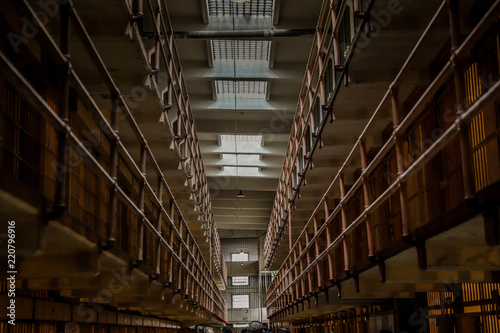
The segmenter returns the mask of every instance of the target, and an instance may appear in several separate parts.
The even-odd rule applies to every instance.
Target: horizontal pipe
[[[313,36],[317,29],[264,29],[262,30],[239,30],[217,31],[208,31],[174,32],[174,37],[180,39],[241,39],[248,38],[271,39],[281,37],[304,37]]]

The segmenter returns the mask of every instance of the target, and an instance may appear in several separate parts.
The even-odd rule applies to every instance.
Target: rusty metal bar
[[[155,73],[159,71],[160,69],[161,44],[161,35],[157,33],[156,34],[155,48],[154,59],[154,63],[152,67],[152,71]],[[160,31],[161,25],[161,2],[157,0],[157,10],[155,23],[156,27],[156,31]]]
[[[461,31],[460,27],[458,1],[454,0],[447,0],[449,15],[451,40],[452,64],[455,88],[457,111],[457,116],[463,115],[466,105],[466,100],[463,59],[458,58],[454,53],[460,44],[461,40]],[[462,173],[464,189],[464,194],[466,199],[470,199],[474,197],[475,193],[475,188],[471,147],[470,138],[470,126],[467,124],[460,123],[459,139],[462,165]]]
[[[60,117],[65,124],[65,131],[57,132],[57,164],[56,173],[57,179],[55,191],[54,206],[53,211],[49,214],[49,218],[56,218],[61,215],[68,205],[70,165],[70,151],[68,143],[68,134],[70,129],[69,116],[69,88],[68,84],[69,76],[69,53],[70,35],[69,31],[70,25],[69,15],[70,11],[70,6],[67,2],[66,4],[59,4],[60,18],[60,49],[64,61],[59,69],[59,81],[58,112]]]
[[[317,275],[317,285],[320,290],[324,288],[322,277],[322,266],[319,264],[316,265]],[[313,216],[314,224],[314,234],[318,236],[318,230],[319,230],[318,226],[318,222],[315,216]],[[320,254],[319,244],[318,241],[314,241],[315,247],[315,257],[318,257]]]
[[[156,261],[155,274],[159,276],[161,273],[161,246],[160,242],[158,242],[156,252]],[[163,176],[158,176],[158,183],[157,196],[161,204],[163,204],[163,180],[164,180]],[[162,234],[162,212],[161,207],[158,207],[157,210],[157,229],[158,233]]]
[[[369,188],[370,184],[366,174],[365,171],[368,166],[368,159],[366,151],[366,143],[364,139],[361,142],[360,147],[361,163],[362,173],[361,178],[363,185],[364,202],[364,206],[365,210],[370,204],[370,192]],[[373,231],[370,221],[370,215],[365,213],[365,224],[367,236],[368,254],[368,258],[374,258]]]
[[[113,187],[109,188],[109,201],[108,218],[107,241],[107,245],[111,245],[115,243],[116,239],[116,220],[117,198],[117,186],[118,188],[117,180],[118,158],[118,107],[116,101],[117,96],[113,96],[112,101],[110,121],[111,119],[111,128],[115,135],[110,139],[110,153],[109,176],[113,179],[114,185]]]
[[[145,213],[144,209],[145,195],[146,171],[146,150],[147,146],[145,144],[141,144],[140,155],[140,170],[142,174],[143,178],[139,180],[139,192],[138,209],[143,213],[137,217],[138,231],[137,253],[136,264],[141,264],[144,259],[144,250],[145,238],[144,225]]]
[[[409,213],[407,193],[406,186],[406,182],[401,182],[399,188],[399,197],[401,213],[401,228],[402,236],[405,238],[409,237],[410,231]],[[399,176],[405,172],[405,164],[404,157],[403,140],[402,135],[395,135],[393,139],[395,140],[397,164],[397,176]],[[395,130],[400,124],[402,116],[400,108],[399,95],[399,89],[394,87],[391,91],[392,110],[393,118],[393,125]]]
[[[132,0],[132,11],[133,19],[138,19],[143,17],[143,0]]]
[[[344,174],[340,174],[339,180],[340,192],[340,200],[341,198],[340,207],[341,213],[342,229],[342,233],[344,233],[348,226],[347,221],[347,214],[345,206],[346,191],[345,187],[344,178]],[[343,236],[342,241],[344,260],[344,272],[350,272],[350,268],[349,251],[346,239]]]

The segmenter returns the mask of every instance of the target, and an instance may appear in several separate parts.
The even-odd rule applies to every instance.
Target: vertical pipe
[[[300,265],[299,267],[301,273],[302,272],[304,271],[302,256],[301,256],[303,249],[302,243],[299,238],[299,248],[298,250],[299,252],[297,260],[298,258]],[[303,274],[300,278],[301,288],[301,299],[305,297],[306,295],[306,290],[305,285],[304,276]]]
[[[365,218],[366,233],[367,233],[368,256],[372,258],[374,257],[373,238],[373,233],[371,224],[370,215],[366,213],[366,211],[370,204],[370,199],[369,180],[367,179],[368,175],[366,176],[364,172],[368,166],[368,158],[366,152],[366,143],[364,139],[360,143],[360,149],[362,170],[362,174],[363,180],[362,178],[364,197],[364,208],[366,217]]]
[[[341,174],[339,178],[340,183],[341,201],[341,211],[342,227],[342,231],[343,233],[346,228],[347,230],[347,214],[345,206],[345,204],[343,200],[346,194],[346,192],[344,180],[344,174]],[[348,273],[350,272],[349,263],[349,255],[347,243],[345,236],[342,240],[344,256],[344,270],[347,274]]]
[[[177,126],[176,133],[174,137],[177,140],[181,138],[182,134],[181,127],[182,129],[182,116],[181,109],[178,109],[177,118]]]
[[[353,0],[353,9],[355,14],[358,15],[360,12],[359,0]]]
[[[464,113],[466,106],[466,99],[464,75],[464,63],[462,59],[458,59],[455,55],[455,50],[459,47],[461,40],[461,35],[459,19],[458,0],[447,0],[449,12],[449,16],[451,40],[452,65],[454,73],[454,78],[457,109],[457,117],[459,117]],[[463,123],[459,123],[459,138],[462,167],[462,173],[464,185],[464,194],[466,200],[473,198],[475,194],[475,187],[473,170],[472,155],[469,131],[470,131],[470,125]]]
[[[162,196],[163,198],[163,176],[159,174],[158,179],[158,186],[157,195],[160,206],[158,207],[158,211],[157,230],[160,235],[160,238],[161,238],[162,216],[163,201]],[[161,271],[160,272],[161,254],[161,239],[158,240],[156,254],[156,268],[155,273],[156,275],[160,275]]]
[[[110,119],[111,127],[115,135],[110,142],[110,159],[109,174],[114,183],[114,187],[109,189],[108,225],[107,232],[107,245],[112,245],[116,240],[116,220],[117,198],[117,193],[118,187],[117,180],[118,158],[118,95],[114,94],[113,96]]]
[[[161,5],[160,1],[157,1],[157,11],[155,19],[155,23],[157,32],[156,38],[155,49],[154,66],[153,68],[154,72],[158,72],[160,69],[160,65],[161,43],[161,38],[160,34],[161,28]]]
[[[319,242],[320,240],[318,233],[318,223],[317,219],[315,215],[313,215],[314,229],[314,233],[316,237],[315,244],[315,257],[318,258],[320,254]],[[319,260],[316,265],[317,271],[317,284],[319,289],[323,289],[322,272],[322,268],[319,262]]]
[[[340,50],[337,35],[337,31],[333,31],[332,33],[333,43],[334,67],[335,69],[339,69],[341,68],[340,63]],[[336,24],[337,19],[337,15],[334,8],[332,6],[330,10],[331,11],[332,21],[333,28]]]
[[[399,185],[399,194],[401,213],[401,218],[402,234],[403,238],[408,238],[410,233],[409,220],[409,216],[408,201],[406,187],[406,181],[402,181]],[[393,125],[395,130],[401,122],[401,112],[399,102],[399,88],[391,88],[391,96],[393,119]],[[395,135],[394,140],[396,140],[396,147],[397,169],[398,177],[404,173],[405,169],[404,156],[403,141],[402,137],[396,136]]]
[[[143,0],[133,0],[132,3],[132,13],[134,18],[139,18],[143,17]]]
[[[325,196],[324,199],[324,209],[325,217],[325,221],[327,221],[330,215],[330,213],[328,201],[328,196]]]
[[[334,280],[334,266],[333,255],[330,250],[328,253],[328,266],[329,278],[330,282],[333,282]],[[330,226],[327,222],[326,229],[327,247],[328,245],[329,247],[332,242],[332,238],[331,233]]]
[[[292,239],[292,215],[291,213],[292,205],[293,204],[289,203],[288,221],[289,233],[289,250],[291,250],[293,246]]]
[[[139,216],[137,219],[138,225],[138,235],[137,254],[136,263],[141,264],[144,260],[145,232],[144,221],[143,217],[145,213],[144,209],[145,193],[146,171],[146,151],[147,147],[145,142],[141,142],[140,165],[140,170],[143,177],[139,185],[139,196],[138,209],[142,212],[143,216]]]
[[[310,268],[309,267],[311,263],[312,259],[311,258],[309,246],[310,242],[310,237],[308,232],[306,228],[305,233],[306,243],[305,247],[306,255],[307,266],[308,288],[308,293],[311,295],[313,292],[312,273]]]
[[[323,59],[324,53],[322,49],[322,38],[321,33],[325,34],[324,30],[326,29],[322,27],[322,33],[318,30],[316,34],[316,39],[317,55],[316,57],[318,61],[318,71],[319,81],[318,83],[320,91],[321,104],[322,106],[325,102],[324,95],[325,93],[323,77],[323,68],[324,64]]]
[[[57,167],[56,172],[58,180],[56,184],[54,201],[55,205],[54,210],[51,215],[55,216],[60,215],[68,204],[70,166],[70,148],[68,143],[69,127],[69,88],[68,84],[69,76],[69,60],[70,54],[69,50],[70,36],[70,3],[61,4],[60,5],[60,49],[66,60],[64,64],[60,69],[59,78],[59,85],[58,112],[61,119],[66,125],[66,130],[62,132],[57,132],[57,140],[58,144],[57,151]]]

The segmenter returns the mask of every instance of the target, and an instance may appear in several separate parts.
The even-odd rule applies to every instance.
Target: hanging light
[[[241,189],[238,194],[235,196],[238,198],[245,198],[245,195],[242,191]]]

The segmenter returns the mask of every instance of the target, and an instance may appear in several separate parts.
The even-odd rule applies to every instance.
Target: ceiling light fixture
[[[238,198],[245,198],[245,195],[242,191],[241,189],[238,194],[235,196]]]
[[[235,3],[241,4],[252,1],[250,0],[230,0]]]

